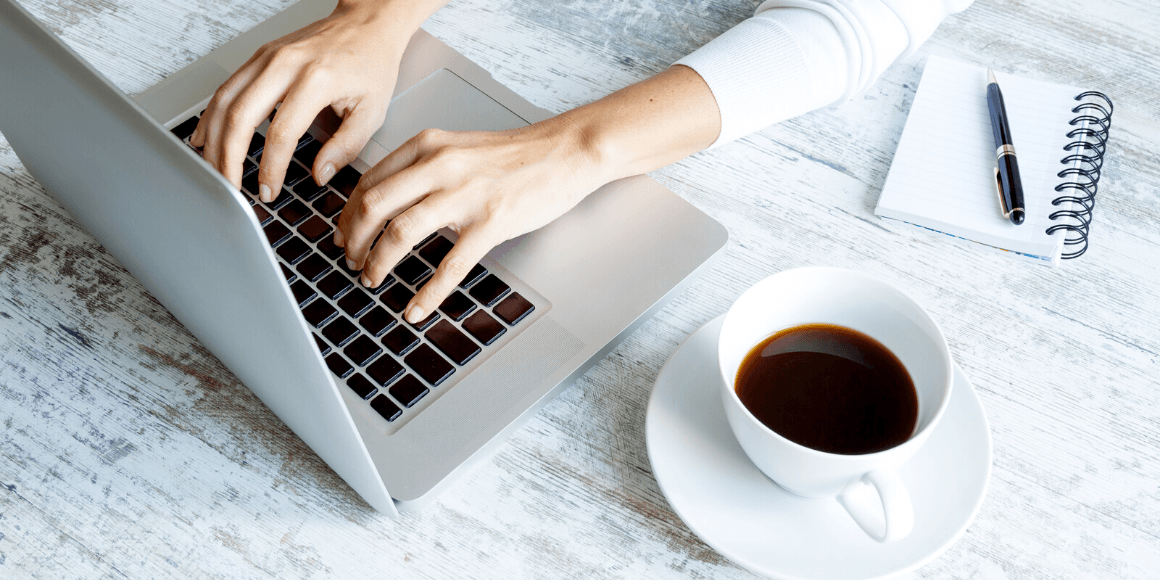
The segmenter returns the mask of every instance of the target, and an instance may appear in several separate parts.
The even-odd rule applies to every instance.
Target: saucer
[[[924,446],[898,472],[910,493],[915,515],[913,531],[904,539],[884,545],[869,538],[834,499],[809,499],[790,494],[773,483],[748,459],[729,427],[720,398],[720,380],[716,348],[723,317],[719,317],[698,329],[674,352],[659,373],[648,406],[646,424],[647,449],[654,476],[673,510],[698,537],[730,560],[754,572],[780,579],[865,579],[886,577],[914,570],[941,554],[965,532],[981,506],[991,473],[992,451],[990,432],[981,403],[964,373],[955,365],[952,397],[944,416]]]

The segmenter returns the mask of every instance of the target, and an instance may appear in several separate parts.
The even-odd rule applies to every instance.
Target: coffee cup
[[[741,295],[725,315],[718,344],[718,360],[722,378],[722,400],[731,429],[750,460],[776,484],[793,494],[813,498],[835,497],[865,534],[880,542],[891,542],[907,536],[913,526],[914,514],[908,491],[896,471],[922,447],[943,415],[950,399],[953,377],[950,350],[938,325],[918,303],[890,284],[866,274],[841,268],[811,267],[784,271],[762,280]],[[857,331],[881,343],[903,364],[912,381],[917,398],[917,416],[912,434],[904,442],[887,449],[865,454],[841,454],[822,451],[791,441],[764,424],[745,406],[734,387],[738,371],[750,350],[775,333],[808,324],[834,325]]]

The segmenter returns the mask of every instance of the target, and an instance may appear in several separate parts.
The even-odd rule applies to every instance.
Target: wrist
[[[331,16],[352,19],[382,35],[382,39],[394,42],[401,53],[412,36],[422,23],[449,0],[340,0]]]

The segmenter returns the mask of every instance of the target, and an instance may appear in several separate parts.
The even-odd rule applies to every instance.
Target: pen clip
[[[995,168],[994,171],[996,188],[999,204],[1003,217],[1009,219],[1011,211],[1006,204],[1002,193],[1000,172],[998,168]]]

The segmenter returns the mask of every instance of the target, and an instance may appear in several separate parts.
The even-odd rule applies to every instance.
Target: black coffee
[[[807,324],[780,331],[759,343],[745,357],[737,373],[735,389],[742,403],[761,422],[790,441],[821,451],[847,455],[871,453],[891,448],[908,440],[916,426],[918,407],[917,393],[907,370],[892,352],[873,338],[852,329],[830,324]]]

